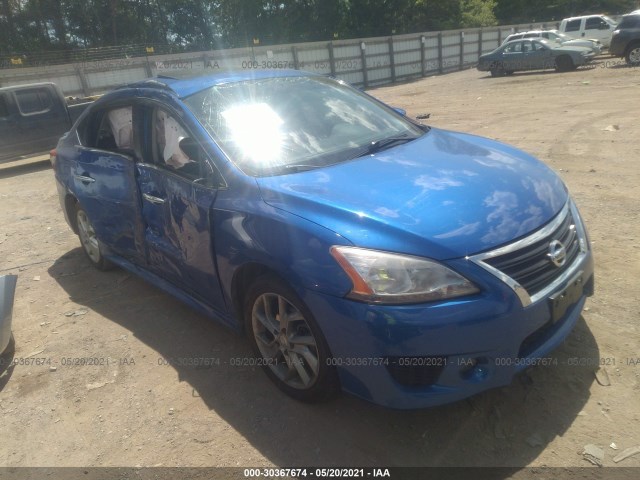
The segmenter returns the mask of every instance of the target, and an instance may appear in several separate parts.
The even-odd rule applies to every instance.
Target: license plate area
[[[554,323],[561,319],[565,315],[567,310],[579,300],[583,293],[584,285],[583,272],[581,271],[572,278],[564,289],[549,297],[549,302],[551,313],[551,322]]]

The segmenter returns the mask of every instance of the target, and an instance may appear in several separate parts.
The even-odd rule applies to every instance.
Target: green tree
[[[497,20],[494,13],[496,5],[496,0],[462,0],[461,7],[461,27],[483,27],[497,25]]]

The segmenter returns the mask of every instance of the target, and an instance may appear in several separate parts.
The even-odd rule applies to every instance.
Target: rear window
[[[0,118],[8,117],[9,115],[9,111],[5,95],[0,95]]]
[[[580,31],[581,21],[581,19],[575,19],[577,20],[572,20],[567,22],[565,29],[566,32]]]
[[[621,22],[618,26],[618,28],[623,29],[636,28],[640,28],[640,15],[632,15],[634,16],[623,17],[622,21]]]
[[[44,112],[49,110],[52,104],[51,98],[47,89],[37,88],[19,90],[15,92],[16,99],[21,113],[26,115],[36,113]]]

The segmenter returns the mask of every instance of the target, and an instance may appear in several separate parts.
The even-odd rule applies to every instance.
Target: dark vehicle
[[[58,87],[52,83],[32,84],[0,88],[0,162],[16,160],[24,156],[45,153],[54,148],[60,136],[69,130],[74,122],[89,103],[68,106],[64,96]]]
[[[593,59],[595,54],[591,49],[573,46],[565,46],[543,39],[526,39],[511,41],[502,45],[492,52],[481,56],[477,68],[481,71],[490,71],[492,76],[498,76],[509,75],[516,71],[537,70],[554,68],[558,71],[569,71],[587,63]]]
[[[640,14],[631,14],[624,16],[612,35],[609,51],[613,56],[624,57],[627,63],[631,65],[640,65]]]
[[[278,387],[297,400],[324,400],[340,389],[376,403],[395,408],[417,408],[450,402],[511,382],[515,374],[545,357],[570,334],[593,287],[593,260],[585,227],[564,183],[550,168],[519,150],[491,140],[421,125],[342,81],[296,71],[230,73],[184,80],[154,79],[115,90],[94,103],[58,145],[52,158],[60,203],[90,262],[100,270],[116,263],[247,336],[256,356],[248,363],[261,366]]]

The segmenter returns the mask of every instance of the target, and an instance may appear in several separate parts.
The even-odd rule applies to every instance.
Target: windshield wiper
[[[295,172],[300,172],[307,171],[319,168],[325,165],[309,164],[288,164],[280,167],[281,168]]]
[[[358,158],[367,155],[373,154],[395,145],[406,143],[414,140],[419,137],[408,136],[407,134],[404,135],[387,137],[376,141],[371,142],[370,144],[364,147],[364,151],[361,151],[356,155],[352,158]]]

